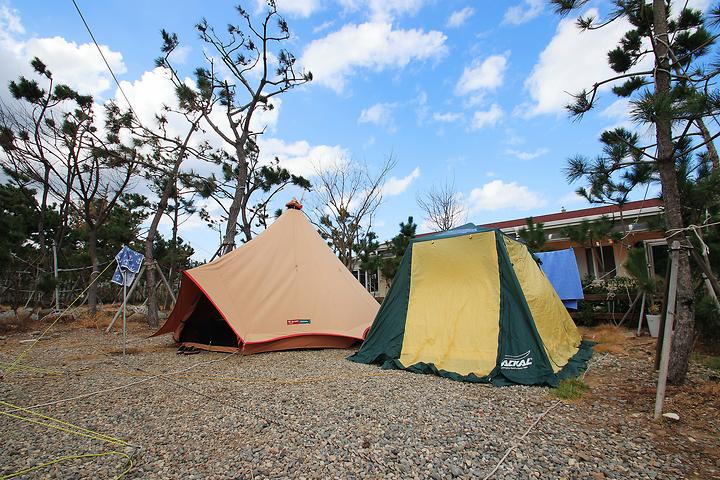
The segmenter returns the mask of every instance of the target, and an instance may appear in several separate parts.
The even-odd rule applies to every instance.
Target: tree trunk
[[[717,151],[712,140],[712,136],[706,126],[702,118],[697,118],[696,123],[701,133],[707,149],[709,159],[710,159],[714,170],[718,169],[720,162]]]
[[[158,301],[157,296],[155,274],[155,268],[159,268],[154,260],[153,251],[153,246],[158,227],[169,201],[170,196],[176,186],[176,181],[183,155],[182,153],[175,163],[170,178],[167,182],[163,190],[155,213],[146,237],[145,246],[146,270],[146,284],[148,303],[148,325],[153,328],[157,328],[159,324]],[[173,227],[173,236],[176,240],[177,224],[177,202],[176,200],[175,216],[175,223]]]
[[[680,384],[684,382],[688,368],[694,337],[694,296],[689,259],[686,251],[681,253],[678,260],[677,299],[674,330],[668,377],[670,384]],[[672,130],[672,114],[668,111],[660,111],[656,117],[657,160],[665,206],[665,216],[668,230],[681,229],[685,227],[682,217],[681,202],[673,153]],[[669,43],[665,0],[653,0],[654,13],[655,55],[656,68],[655,73],[655,96],[668,96],[671,88],[670,82],[668,48]],[[681,234],[680,239],[685,238]]]
[[[245,195],[245,188],[248,172],[248,166],[245,153],[243,149],[243,145],[236,145],[236,151],[239,169],[237,177],[236,189],[232,203],[229,210],[226,230],[221,248],[222,255],[229,253],[235,248],[235,239],[237,231],[237,221],[241,211]]]
[[[94,281],[99,274],[99,265],[97,253],[97,230],[90,227],[88,234],[88,252],[90,257],[92,268],[92,272],[90,278],[90,285],[88,289],[88,301],[89,313],[94,316],[97,312],[97,305],[98,301],[97,294],[97,285]]]
[[[50,169],[46,164],[44,173],[42,197],[37,225],[38,233],[38,242],[40,254],[40,259],[37,265],[35,276],[34,289],[36,292],[36,306],[44,307],[44,293],[39,290],[40,279],[43,269],[49,270],[50,266],[49,257],[46,253],[47,242],[45,232],[45,224],[47,213],[47,207],[49,191],[49,183]]]

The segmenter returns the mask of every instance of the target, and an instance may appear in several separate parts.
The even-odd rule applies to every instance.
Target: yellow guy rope
[[[103,271],[98,274],[68,307],[60,313],[57,317],[33,343],[19,355],[15,359],[6,370],[8,373],[12,370],[17,367],[21,359],[25,357],[29,352],[49,331],[75,304],[79,300],[84,297],[85,294],[89,289],[102,275],[106,271],[114,264],[110,261]]]
[[[0,411],[0,414],[8,417],[62,431],[73,435],[85,437],[122,447],[135,447],[123,440],[107,435],[61,420],[38,413],[23,407],[12,404],[8,402],[0,401],[0,405],[12,408],[15,411],[21,411],[48,421],[43,421],[32,418],[14,414],[6,411]],[[50,461],[0,476],[0,480],[10,479],[55,464],[65,461],[87,458],[93,458],[112,455],[118,455],[127,458],[129,464],[124,471],[115,478],[119,479],[132,469],[133,465],[132,458],[127,453],[116,451],[108,452],[84,454],[65,456],[59,457]]]
[[[114,478],[114,480],[120,480],[132,469],[133,465],[131,457],[126,453],[115,451],[108,452],[84,454],[59,457],[50,461],[31,467],[26,468],[6,475],[0,476],[0,480],[4,480],[11,479],[54,464],[66,461],[87,458],[99,457],[113,455],[119,455],[128,459],[129,465],[121,474]]]
[[[27,370],[31,372],[42,373],[47,375],[54,376],[63,375],[65,372],[54,370],[22,364],[17,364],[13,367],[16,369],[20,369]],[[0,368],[8,368],[11,364],[0,362]]]

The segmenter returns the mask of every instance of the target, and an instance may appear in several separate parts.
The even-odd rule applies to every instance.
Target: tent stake
[[[659,419],[662,413],[664,403],[669,362],[671,348],[673,324],[674,322],[678,272],[677,267],[678,258],[681,247],[679,241],[673,241],[671,248],[670,282],[666,310],[666,317],[663,335],[663,342],[660,360],[660,367],[656,397],[654,418]]]

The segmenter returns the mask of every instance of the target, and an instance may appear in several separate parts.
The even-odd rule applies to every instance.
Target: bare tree
[[[365,165],[354,163],[345,158],[338,158],[330,168],[322,170],[316,167],[314,222],[320,234],[328,243],[346,267],[351,270],[355,259],[356,247],[362,243],[367,235],[371,231],[375,213],[383,200],[383,188],[388,174],[396,164],[395,159],[390,155],[378,170],[373,172]]]
[[[426,216],[426,220],[431,228],[441,231],[449,230],[464,221],[467,217],[467,213],[460,196],[455,188],[454,181],[450,181],[446,180],[442,185],[434,185],[431,189],[417,196],[417,204],[422,209]]]

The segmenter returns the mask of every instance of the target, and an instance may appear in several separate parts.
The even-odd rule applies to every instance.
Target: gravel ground
[[[349,350],[318,350],[268,353],[244,357],[210,352],[191,356],[177,355],[168,338],[146,339],[147,331],[137,328],[129,337],[130,353],[124,357],[118,354],[122,338],[89,329],[64,329],[39,342],[26,359],[26,364],[52,371],[23,369],[7,372],[0,384],[0,399],[19,406],[36,405],[138,382],[133,386],[39,408],[35,411],[126,441],[134,446],[118,446],[1,415],[0,476],[62,456],[117,451],[132,455],[133,467],[124,478],[192,479],[257,478],[483,478],[542,412],[556,402],[548,389],[532,387],[493,388],[400,371],[385,371],[345,360]],[[595,393],[579,402],[563,402],[549,412],[500,466],[495,478],[708,478],[708,470],[698,476],[692,452],[658,448],[650,411],[630,412],[621,400],[611,402]],[[128,466],[126,458],[116,454],[63,462],[37,470],[21,478],[114,478]],[[612,375],[620,368],[649,369],[646,358],[624,359],[605,354],[595,356],[588,378]],[[11,362],[28,344],[18,343],[30,335],[18,333],[0,341],[0,362]],[[149,375],[174,372],[190,368],[186,372],[153,378]]]

